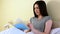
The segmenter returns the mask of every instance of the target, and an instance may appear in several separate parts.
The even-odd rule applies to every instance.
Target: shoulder
[[[52,24],[52,20],[51,16],[46,16],[45,19],[45,23],[47,27],[49,25],[51,28]]]
[[[35,18],[35,17],[31,17],[30,20],[36,19]]]
[[[34,21],[36,17],[31,17],[30,20],[30,22]]]
[[[52,19],[51,16],[45,16],[44,18],[47,20],[51,20]]]
[[[44,19],[45,22],[50,21],[48,20],[52,20],[51,16],[45,16]]]

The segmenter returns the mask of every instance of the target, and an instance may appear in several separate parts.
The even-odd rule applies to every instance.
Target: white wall
[[[26,21],[30,19],[33,15],[33,9],[32,11],[33,7],[32,9],[33,5],[33,3],[37,0],[0,0],[1,2],[0,1],[1,5],[0,8],[1,6],[0,15],[0,26],[5,24],[9,22],[7,21],[11,21],[9,20],[13,21],[17,19],[18,18],[23,19],[21,20]]]
[[[52,16],[54,23],[54,27],[60,27],[60,0],[51,0],[49,1],[47,0],[47,7],[49,15]]]

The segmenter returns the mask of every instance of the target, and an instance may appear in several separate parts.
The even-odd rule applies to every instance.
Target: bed
[[[12,28],[10,28],[6,30],[0,32],[0,34],[26,34],[26,33],[14,27]]]
[[[26,33],[20,30],[15,27],[11,28],[10,28],[6,30],[0,32],[0,34],[34,34],[32,32]],[[60,34],[60,28],[54,28],[56,29],[52,29],[50,34]]]
[[[31,32],[26,33],[20,30],[15,27],[11,28],[10,28],[6,30],[0,32],[0,34],[34,34]]]

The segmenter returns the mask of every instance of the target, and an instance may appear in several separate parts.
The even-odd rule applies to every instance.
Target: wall
[[[9,22],[10,21],[14,21],[18,18],[23,19],[21,20],[26,21],[29,20],[32,16],[33,18],[33,9],[32,11],[33,7],[33,3],[37,0],[0,0],[0,30],[3,30],[3,26]]]
[[[56,27],[60,27],[60,0],[49,0],[47,3],[47,9],[50,16],[52,16],[53,22],[54,22],[53,25],[54,29]]]
[[[9,22],[7,21],[12,21],[18,18],[23,19],[21,20],[26,21],[30,19],[33,15],[33,10],[32,9],[34,1],[37,1],[35,0],[24,0],[26,1],[22,0],[0,0],[1,1],[1,5],[0,8],[1,6],[0,17],[0,26],[5,24]]]

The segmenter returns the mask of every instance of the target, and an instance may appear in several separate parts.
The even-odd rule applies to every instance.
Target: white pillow
[[[60,34],[60,28],[54,28],[56,29],[52,29],[50,34]]]

